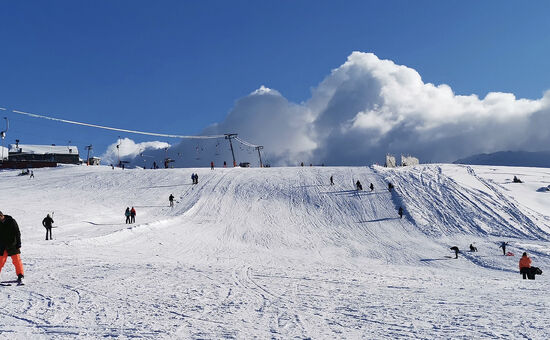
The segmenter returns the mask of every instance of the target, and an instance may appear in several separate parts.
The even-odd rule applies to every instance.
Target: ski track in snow
[[[435,164],[395,169],[356,167],[319,167],[248,169],[201,169],[123,170],[106,167],[65,166],[53,169],[36,169],[32,180],[13,171],[0,171],[4,197],[1,210],[17,219],[22,232],[22,256],[26,273],[26,286],[0,286],[0,337],[29,339],[164,338],[168,339],[313,338],[517,338],[548,339],[549,309],[547,269],[550,262],[550,195],[536,190],[550,182],[550,171],[539,169]],[[534,263],[546,272],[535,281],[521,280],[516,264],[522,251],[529,251]],[[45,242],[41,218],[54,212],[54,241]],[[123,211],[128,206],[137,208],[136,224],[124,224]],[[498,244],[507,240],[516,256],[503,256]],[[0,278],[8,281],[15,275],[8,259]],[[514,174],[520,174],[525,185],[509,184]],[[448,248],[455,244],[462,249],[457,260]],[[464,251],[470,243],[475,243],[480,252],[472,253]],[[359,179],[366,190],[357,193],[353,184]],[[199,184],[192,186],[189,175],[199,173]],[[174,208],[167,207],[170,193],[177,197]],[[396,213],[400,205],[406,210],[401,220]],[[392,193],[387,190],[388,180],[396,186]],[[334,175],[335,186],[328,185],[329,176]]]

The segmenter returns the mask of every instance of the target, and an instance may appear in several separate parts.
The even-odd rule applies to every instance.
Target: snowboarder
[[[42,223],[46,230],[46,238],[44,239],[48,240],[48,234],[50,240],[53,240],[52,233],[52,225],[54,222],[54,221],[50,215],[51,214],[47,214],[47,216],[43,219]]]
[[[34,172],[32,171],[30,171],[30,177],[28,178],[34,178]]]
[[[215,162],[211,161],[210,166],[211,166],[211,170],[214,170],[214,163]]]
[[[455,252],[455,259],[458,259],[459,248],[455,246],[449,248]]]
[[[131,223],[135,223],[135,221],[136,211],[134,207],[132,207],[130,211]]]
[[[399,207],[398,213],[400,217],[401,219],[403,215],[403,208],[401,207]]]
[[[369,185],[371,192],[374,190],[374,186],[373,183],[370,183],[370,187]]]
[[[173,194],[170,194],[169,198],[170,206],[171,207],[175,206],[174,205],[174,198]]]
[[[8,256],[10,256],[16,271],[17,277],[17,283],[20,285],[25,284],[23,283],[24,273],[24,268],[20,257],[21,239],[20,231],[17,222],[10,216],[4,215],[0,211],[0,273],[6,261]]]
[[[358,180],[357,179],[356,186],[356,190],[358,190],[358,191],[362,190],[362,186],[360,181]]]
[[[128,206],[125,211],[126,220],[126,224],[129,224],[130,222],[130,218],[131,212],[130,214],[130,209]]]
[[[523,279],[525,279],[529,276],[530,272],[531,264],[532,260],[528,257],[526,252],[524,252],[521,259],[520,258],[519,264],[520,274],[524,275],[523,276]],[[531,279],[531,277],[528,278]],[[534,275],[533,278],[534,280]]]
[[[390,181],[388,184],[388,189],[390,193],[394,187],[392,183]]]
[[[475,252],[479,251],[477,249],[477,247],[476,247],[472,244],[470,244],[470,252]]]
[[[331,186],[334,185],[333,177],[331,174],[330,179],[330,184]]]
[[[508,244],[508,242],[502,242],[500,246],[499,247],[500,249],[501,247],[503,251],[503,255],[506,255],[506,247]]]

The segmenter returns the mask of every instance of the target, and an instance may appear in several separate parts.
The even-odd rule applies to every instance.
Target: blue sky
[[[0,76],[0,107],[50,115],[61,118],[129,129],[188,135],[199,133],[210,124],[222,122],[238,101],[263,85],[276,90],[291,102],[300,103],[310,99],[313,88],[317,86],[354,51],[371,52],[379,57],[416,70],[425,83],[448,84],[456,94],[485,96],[490,91],[514,93],[518,98],[539,99],[550,86],[550,3],[544,1],[226,1],[24,1],[0,3]],[[83,150],[86,144],[95,144],[97,153],[116,140],[118,133],[73,126],[14,115],[8,111],[0,113],[9,117],[11,126],[5,143],[13,143],[16,138],[30,144],[64,144],[70,140]],[[150,141],[151,137],[124,135],[138,141]]]

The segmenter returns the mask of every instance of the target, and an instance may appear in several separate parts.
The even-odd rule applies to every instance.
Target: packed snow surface
[[[550,243],[550,169],[436,164],[392,169],[376,167],[331,167],[126,170],[103,167],[71,166],[34,170],[35,179],[19,175],[20,171],[0,171],[2,190],[1,212],[16,218],[22,233],[22,259],[25,266],[26,286],[0,286],[0,338],[30,339],[162,338],[171,339],[270,338],[281,339],[477,338],[544,339],[550,337]],[[523,280],[518,271],[518,260],[525,250],[544,272],[534,280]],[[41,221],[49,213],[54,215],[53,241],[46,241]],[[9,258],[0,275],[0,281],[14,280],[14,269]],[[125,224],[124,209],[134,206],[137,211],[136,224]],[[499,243],[509,241],[507,250],[516,256],[503,256]],[[199,173],[199,184],[191,185],[191,173]],[[167,204],[170,193],[176,197],[173,209]],[[364,191],[356,191],[353,184],[360,179]],[[461,248],[457,260],[449,247]],[[478,252],[467,251],[471,242],[478,248]],[[402,220],[397,213],[399,206],[405,208]],[[511,183],[514,175],[525,183]],[[396,187],[389,192],[388,181]],[[332,174],[335,184],[328,183]]]

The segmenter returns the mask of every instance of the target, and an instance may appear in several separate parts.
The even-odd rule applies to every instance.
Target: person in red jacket
[[[526,279],[529,273],[531,265],[532,260],[528,257],[526,252],[524,252],[523,255],[520,260],[519,263],[520,274],[524,275],[523,276],[523,279]]]
[[[129,223],[135,223],[135,221],[136,211],[134,207],[132,207],[130,211],[131,222]]]
[[[0,211],[0,271],[1,271],[6,261],[8,256],[10,256],[15,267],[18,278],[17,281],[18,284],[23,284],[24,272],[23,265],[20,257],[21,239],[20,231],[17,222],[10,216],[4,215]]]

